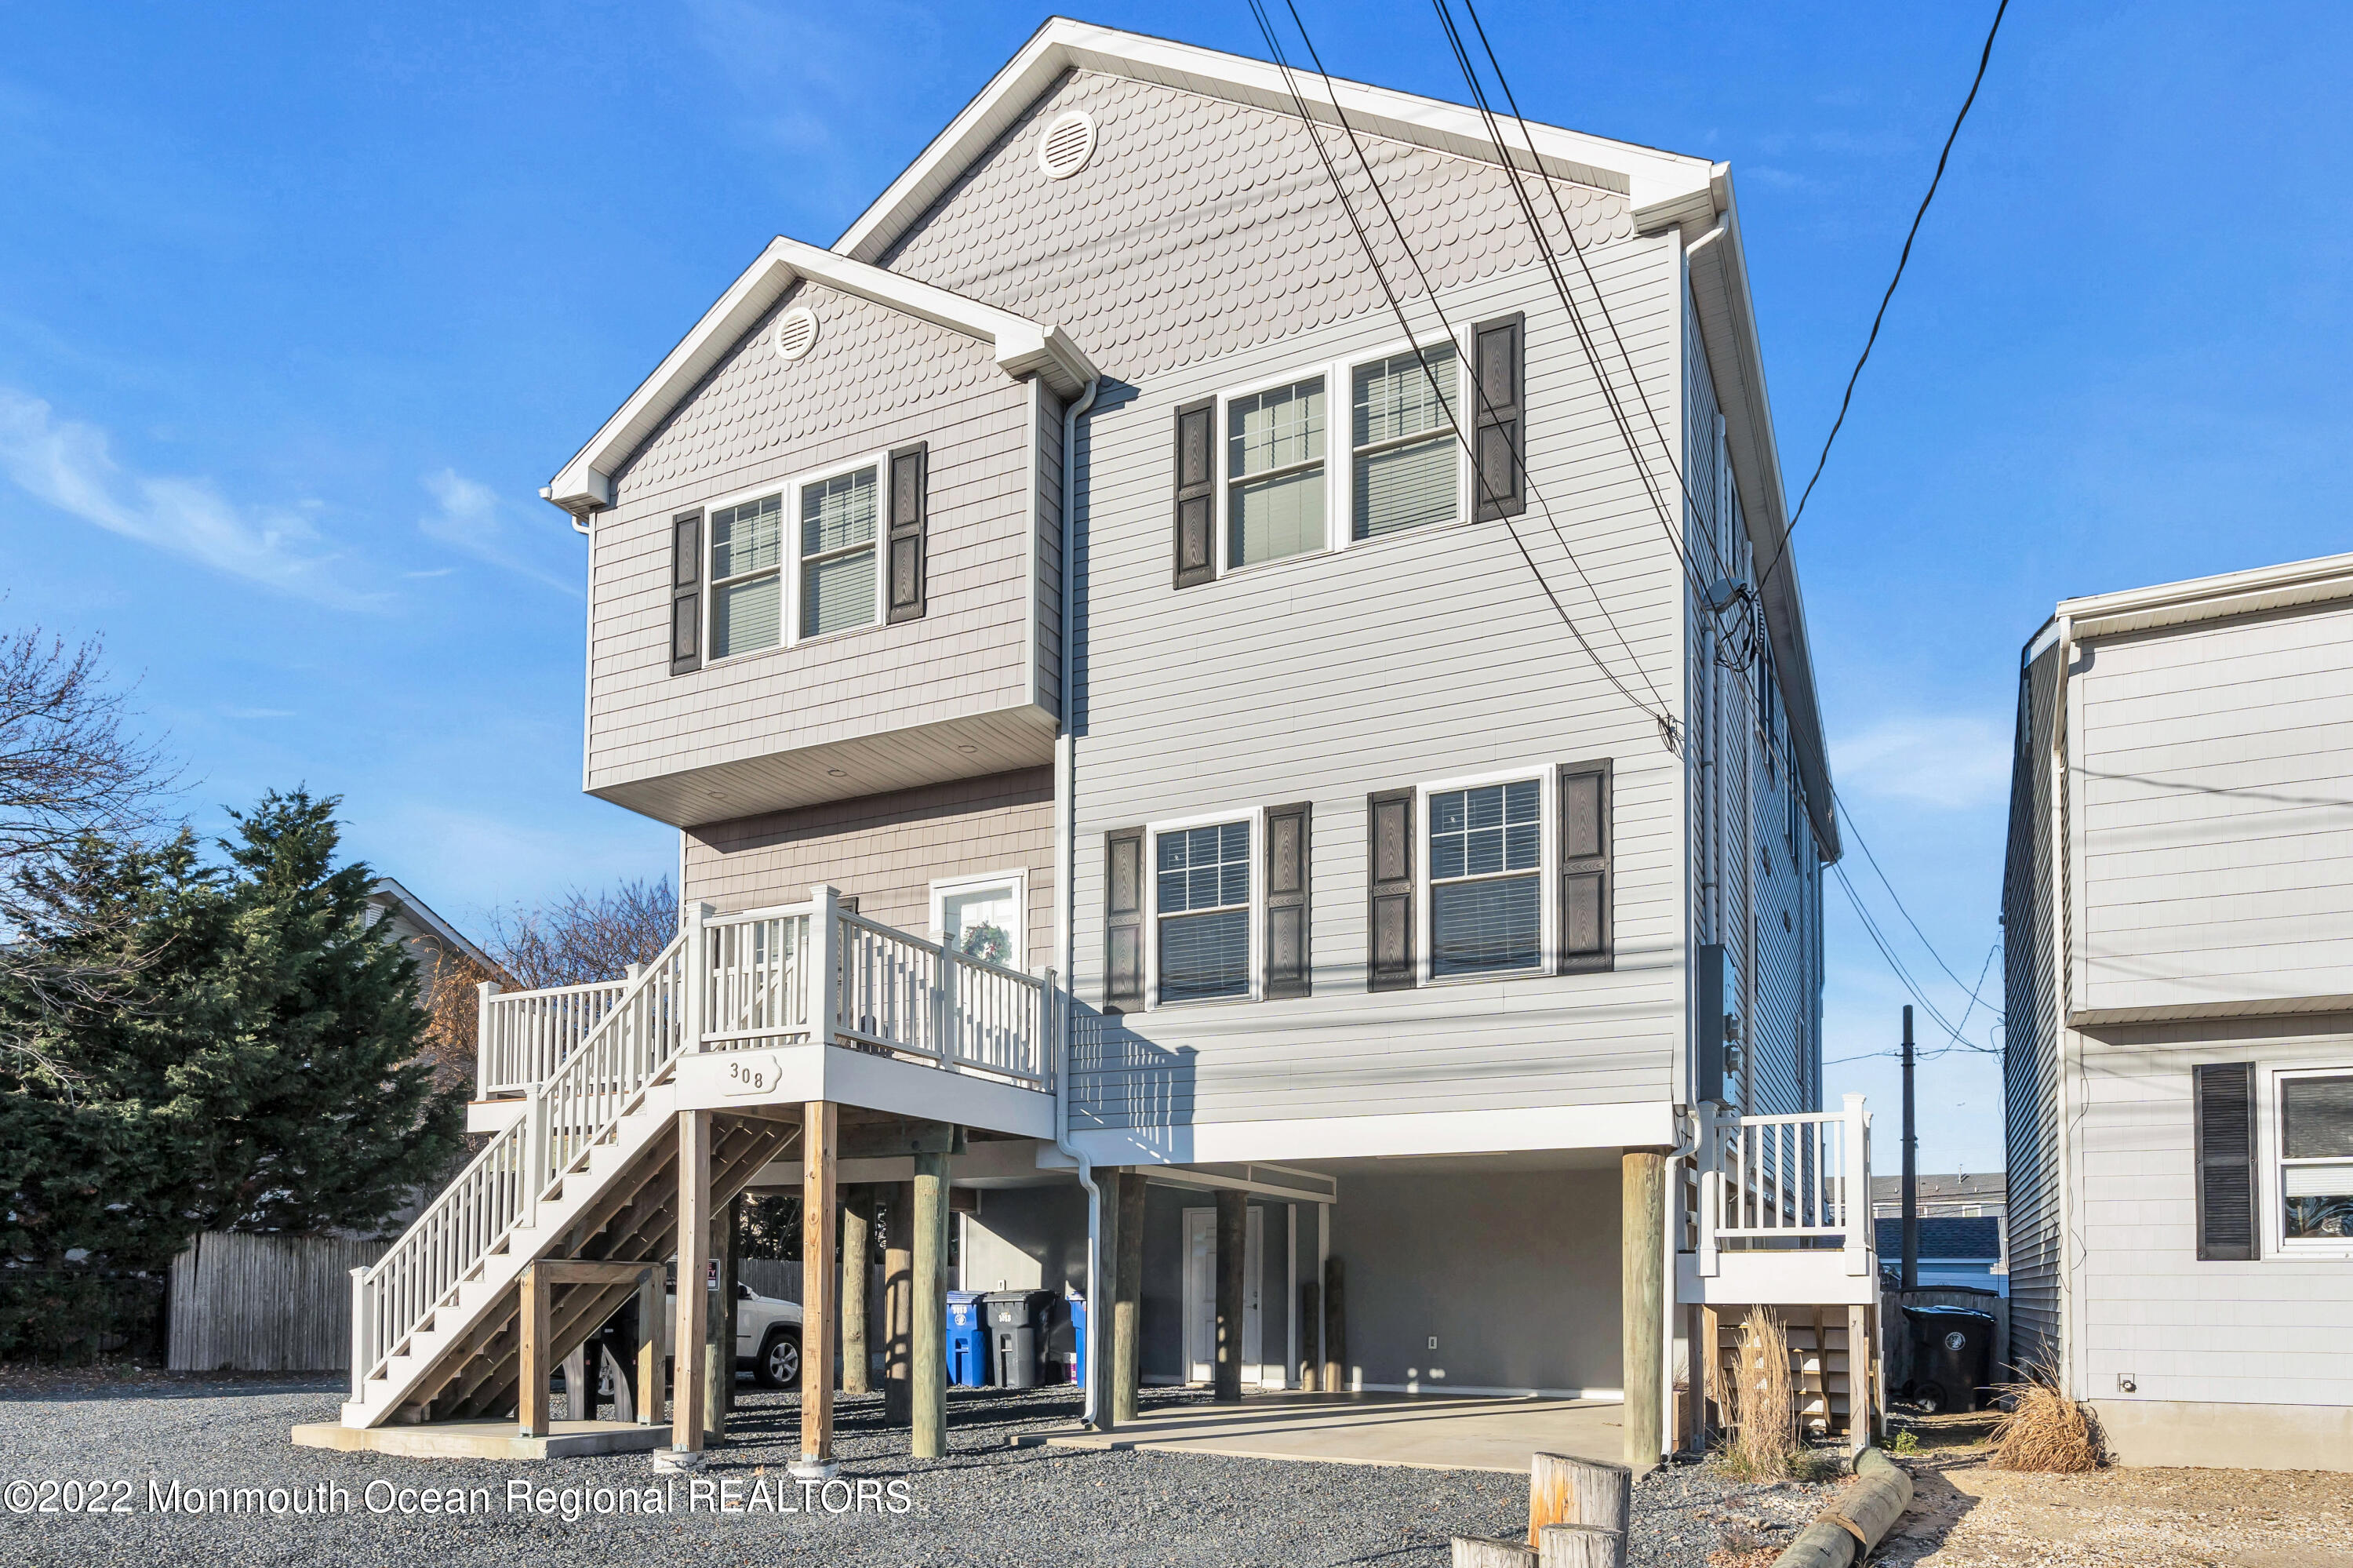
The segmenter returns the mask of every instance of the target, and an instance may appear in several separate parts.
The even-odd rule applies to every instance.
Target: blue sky
[[[582,547],[535,490],[773,234],[828,243],[1033,30],[1042,12],[1000,5],[704,4],[9,7],[0,90],[0,569],[8,621],[104,636],[151,722],[188,763],[197,821],[296,781],[344,796],[353,847],[460,921],[569,885],[670,869],[673,834],[578,794]],[[1888,874],[1945,959],[1973,980],[1994,936],[2017,650],[2058,598],[2344,548],[2350,211],[2341,194],[2353,14],[2331,5],[2018,5],[1800,537],[1799,557],[1841,789]],[[1972,65],[1991,5],[1489,5],[1483,15],[1532,117],[1732,162],[1737,181],[1785,464],[1801,485]],[[1335,71],[1439,97],[1463,93],[1427,7],[1301,0]],[[1986,1170],[2001,1159],[1992,1059],[1953,1054],[1923,1067],[1924,1160]],[[1829,1056],[1883,1048],[1903,995],[1831,891]],[[1089,18],[1256,55],[1255,25],[1233,5],[1094,6]],[[1892,1164],[1894,1071],[1870,1056],[1831,1068],[1829,1088],[1871,1093]],[[1908,960],[1951,1012],[1962,1003],[1906,933]],[[1858,854],[1849,872],[1900,926]]]

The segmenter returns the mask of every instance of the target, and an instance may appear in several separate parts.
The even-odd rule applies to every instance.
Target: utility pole
[[[1912,1006],[1903,1008],[1902,1076],[1901,1276],[1900,1289],[1908,1292],[1918,1288],[1918,1223],[1915,1118],[1915,1044]]]

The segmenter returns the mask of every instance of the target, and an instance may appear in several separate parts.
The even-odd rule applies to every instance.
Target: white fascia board
[[[612,505],[612,474],[743,336],[798,281],[805,278],[989,344],[1001,368],[1017,380],[1035,374],[1061,396],[1074,396],[1096,373],[1084,355],[1063,331],[796,239],[775,238],[596,434],[542,491],[543,498],[575,514]]]
[[[1798,743],[1799,765],[1807,788],[1809,811],[1826,864],[1841,855],[1827,746],[1805,620],[1799,567],[1794,558],[1774,565],[1789,545],[1787,503],[1730,167],[1718,164],[1711,184],[1717,208],[1717,227],[1690,248],[1689,274],[1704,348],[1718,393],[1737,491],[1760,581],[1770,576],[1763,594],[1767,630],[1784,681],[1785,705]]]
[[[1320,73],[1293,69],[1289,82],[1272,63],[1062,18],[1047,22],[902,175],[845,231],[833,249],[845,255],[873,262],[1066,70],[1083,69],[1126,77],[1294,116],[1293,84],[1314,119],[1335,124],[1340,112],[1358,131],[1491,163],[1500,161],[1479,112],[1467,106],[1336,79],[1328,89]],[[1713,166],[1708,160],[1529,122],[1537,164],[1556,177],[1626,196],[1638,209],[1672,202],[1709,189]],[[1525,168],[1527,150],[1515,121],[1506,137]]]
[[[2064,600],[2057,608],[2057,616],[2072,621],[2071,635],[2074,641],[2216,620],[2238,615],[2353,599],[2353,554],[2342,554],[2184,581]]]
[[[1220,1164],[1372,1157],[1401,1157],[1620,1148],[1672,1148],[1678,1143],[1674,1107],[1664,1100],[1609,1105],[1388,1114],[1290,1119],[1216,1122],[1073,1132],[1070,1141],[1096,1165]]]
[[[481,949],[394,879],[381,876],[369,888],[369,897],[385,900],[396,905],[435,936],[485,969],[500,973],[500,967]]]

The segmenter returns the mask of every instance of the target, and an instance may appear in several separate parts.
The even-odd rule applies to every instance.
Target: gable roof
[[[399,914],[459,953],[493,973],[503,972],[496,961],[393,878],[380,877],[371,884],[366,895],[369,904],[387,916]]]
[[[646,380],[541,492],[543,498],[576,514],[612,505],[612,475],[792,285],[803,277],[987,343],[1006,374],[1018,378],[1036,373],[1062,396],[1075,396],[1095,375],[1093,366],[1060,329],[806,243],[778,236],[763,250]]]

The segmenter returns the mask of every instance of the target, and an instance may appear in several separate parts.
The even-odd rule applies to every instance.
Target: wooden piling
[[[941,1457],[945,1453],[945,1258],[948,1208],[948,1156],[944,1153],[919,1153],[914,1156],[911,1369],[912,1415],[911,1454],[919,1458]]]
[[[840,1390],[844,1394],[871,1393],[872,1383],[869,1337],[869,1284],[871,1275],[871,1243],[876,1200],[872,1185],[861,1183],[846,1188],[842,1201],[840,1297],[841,1348]]]
[[[1630,1150],[1621,1154],[1621,1339],[1624,1393],[1623,1432],[1625,1463],[1641,1475],[1660,1463],[1663,1428],[1666,1155],[1656,1150]]]
[[[708,1317],[703,1284],[710,1255],[710,1113],[700,1109],[679,1112],[679,1212],[675,1312],[671,1361],[673,1369],[672,1448],[698,1452],[704,1447],[705,1380],[699,1374],[704,1360]]]
[[[912,1421],[911,1362],[913,1279],[913,1183],[899,1181],[888,1188],[888,1238],[884,1252],[883,1308],[884,1361],[883,1372],[884,1419],[887,1425],[904,1426]]]
[[[1112,1362],[1110,1379],[1112,1416],[1114,1423],[1133,1423],[1139,1418],[1140,1357],[1140,1305],[1142,1293],[1146,1181],[1141,1171],[1127,1171],[1118,1173],[1119,1214],[1111,1323]]]
[[[1622,1466],[1587,1460],[1556,1453],[1537,1452],[1532,1457],[1527,1545],[1540,1548],[1543,1530],[1555,1524],[1573,1524],[1624,1532],[1630,1511],[1631,1470]]]
[[[1575,1524],[1555,1524],[1545,1527],[1537,1555],[1538,1568],[1625,1568],[1626,1537],[1623,1532]]]
[[[836,1183],[839,1140],[839,1107],[835,1102],[818,1101],[805,1104],[803,1129],[803,1318],[801,1336],[801,1467],[814,1470],[832,1465],[834,1349],[838,1328],[838,1290]]]
[[[737,1316],[736,1288],[736,1234],[741,1210],[740,1195],[717,1214],[711,1250],[717,1266],[717,1288],[707,1292],[707,1341],[703,1359],[704,1399],[703,1428],[707,1444],[713,1446],[724,1443],[735,1382]]]
[[[1241,1338],[1244,1299],[1247,1226],[1247,1193],[1234,1189],[1219,1189],[1215,1194],[1216,1268],[1215,1282],[1215,1338],[1212,1386],[1213,1402],[1238,1404],[1241,1397]]]
[[[1334,1255],[1326,1260],[1324,1271],[1323,1352],[1324,1358],[1324,1392],[1345,1392],[1348,1389],[1345,1276],[1342,1258]]]
[[[518,1401],[518,1425],[521,1436],[544,1437],[549,1432],[550,1325],[549,1287],[535,1266],[524,1267],[519,1284],[520,1391]]]

